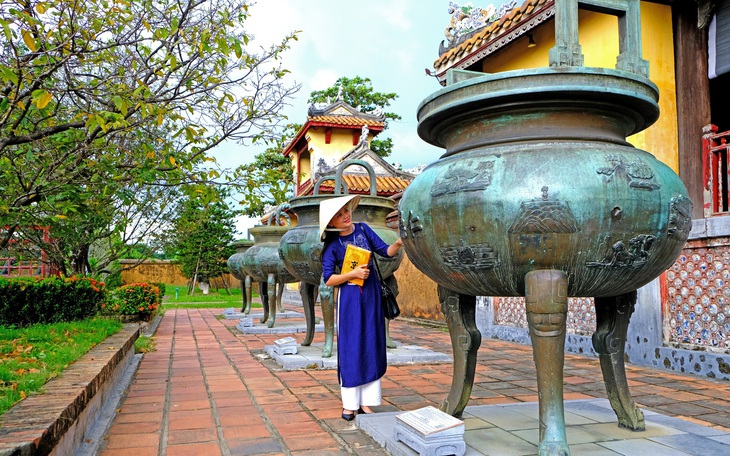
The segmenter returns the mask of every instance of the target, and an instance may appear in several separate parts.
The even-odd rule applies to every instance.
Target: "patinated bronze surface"
[[[260,225],[249,229],[249,233],[254,237],[254,244],[243,255],[242,267],[252,279],[261,284],[261,294],[264,313],[261,322],[272,328],[275,324],[277,306],[281,310],[281,298],[283,294],[285,284],[298,281],[284,266],[278,254],[279,243],[283,235],[290,229],[289,225],[282,226],[278,224],[281,209],[277,209],[276,216],[272,215],[270,221],[277,221],[268,225]],[[251,298],[249,285],[247,291],[249,303]]]
[[[323,195],[317,194],[293,198],[290,202],[290,210],[297,215],[298,224],[290,229],[280,240],[279,254],[285,266],[291,274],[301,280],[300,292],[307,321],[307,333],[302,345],[307,346],[311,344],[314,334],[314,305],[317,288],[319,293],[325,330],[325,344],[322,357],[331,357],[334,334],[334,318],[335,298],[333,289],[322,282],[322,265],[320,256],[323,246],[318,234],[319,212],[320,201],[341,195],[340,190],[345,187],[342,181],[342,172],[350,166],[361,166],[369,172],[371,185],[370,194],[362,196],[359,204],[353,215],[354,221],[367,223],[389,245],[397,239],[398,234],[385,225],[385,217],[395,209],[395,203],[390,199],[377,196],[375,185],[375,173],[367,162],[359,160],[350,160],[339,165],[334,176],[320,179],[315,186],[316,190],[325,179],[335,180],[336,195]],[[385,258],[376,255],[382,273],[387,280],[395,280],[392,274],[399,267],[403,255],[399,252],[394,258]],[[389,347],[395,346],[388,336]],[[386,332],[389,329],[386,322]]]
[[[252,282],[251,277],[243,268],[243,259],[244,253],[255,243],[251,240],[246,239],[244,240],[236,241],[234,245],[238,251],[227,260],[227,265],[232,275],[240,281],[242,293],[242,305],[241,312],[248,316],[251,306],[251,290]],[[267,301],[264,307],[268,306],[268,298],[264,293],[260,294],[262,301],[267,298]]]
[[[419,108],[419,134],[426,142],[446,148],[445,154],[411,182],[400,203],[400,233],[410,261],[438,284],[454,347],[454,380],[442,410],[459,417],[468,401],[474,377],[475,358],[480,341],[474,326],[474,296],[525,296],[529,329],[534,351],[540,406],[540,455],[569,455],[563,408],[563,366],[568,296],[595,296],[598,327],[593,341],[600,358],[608,395],[621,425],[638,431],[644,428],[643,416],[629,395],[623,362],[626,331],[635,300],[635,290],[651,281],[674,263],[691,229],[691,202],[680,179],[669,167],[628,143],[626,137],[644,130],[658,119],[658,89],[648,78],[648,66],[641,56],[638,0],[623,3],[592,1],[591,5],[621,16],[620,47],[617,69],[584,68],[577,32],[577,1],[555,0],[556,47],[550,51],[550,67],[490,74],[451,71],[446,77],[450,85],[426,99]]]

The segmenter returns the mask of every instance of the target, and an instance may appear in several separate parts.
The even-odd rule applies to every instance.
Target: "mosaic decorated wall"
[[[594,302],[592,298],[568,298],[567,333],[591,336],[595,330],[596,326]],[[499,297],[494,299],[495,311],[495,324],[500,325],[511,326],[523,328],[527,328],[526,313],[525,309],[524,298],[520,297]]]
[[[673,266],[667,273],[667,313],[665,320],[669,331],[668,338],[670,343],[707,348],[730,349],[730,272],[730,237],[707,240],[689,241],[682,253]]]

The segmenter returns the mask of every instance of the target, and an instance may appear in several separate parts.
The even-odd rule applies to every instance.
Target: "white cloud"
[[[283,37],[292,32],[301,28],[301,24],[298,20],[299,16],[293,3],[286,0],[263,0],[253,5],[249,10],[250,15],[245,24],[246,30],[254,35],[254,43],[259,46],[267,47],[275,43],[280,42]]]
[[[419,5],[413,5],[408,1],[401,1],[393,2],[389,0],[382,2],[371,2],[370,5],[371,6],[370,10],[376,17],[379,16],[389,24],[401,29],[407,30],[411,28],[412,23],[411,20],[414,9],[419,7]],[[377,3],[384,3],[383,7],[379,7]]]
[[[323,68],[316,71],[309,80],[308,85],[312,90],[323,90],[328,88],[332,86],[342,74],[334,69],[328,68]],[[309,92],[307,92],[308,97]]]

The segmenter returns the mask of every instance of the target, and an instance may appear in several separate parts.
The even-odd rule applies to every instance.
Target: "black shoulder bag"
[[[366,236],[370,245],[376,270],[378,275],[381,291],[381,304],[383,307],[384,315],[386,319],[390,320],[394,319],[400,315],[400,310],[395,295],[391,289],[386,285],[380,272],[373,248],[369,236]]]
[[[381,303],[383,307],[384,315],[386,319],[390,320],[394,319],[400,315],[400,310],[394,293],[386,284],[383,280],[378,267],[377,261],[374,257],[373,260],[380,280],[381,296]]]

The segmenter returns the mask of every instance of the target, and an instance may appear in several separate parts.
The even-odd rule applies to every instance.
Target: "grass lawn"
[[[229,288],[230,294],[223,288],[217,290],[212,288],[207,295],[197,288],[192,295],[187,295],[187,287],[183,286],[166,284],[166,290],[162,305],[163,310],[173,308],[225,308],[232,307],[240,309],[243,303],[242,298],[242,292],[240,288]],[[253,303],[251,307],[262,307],[257,303]],[[253,297],[258,297],[258,293],[253,293]]]
[[[43,385],[50,379],[58,376],[63,370],[97,344],[121,330],[122,324],[118,321],[102,318],[94,318],[81,321],[67,323],[41,324],[25,328],[9,328],[0,326],[0,415],[4,413],[16,403],[31,394],[42,392]]]

